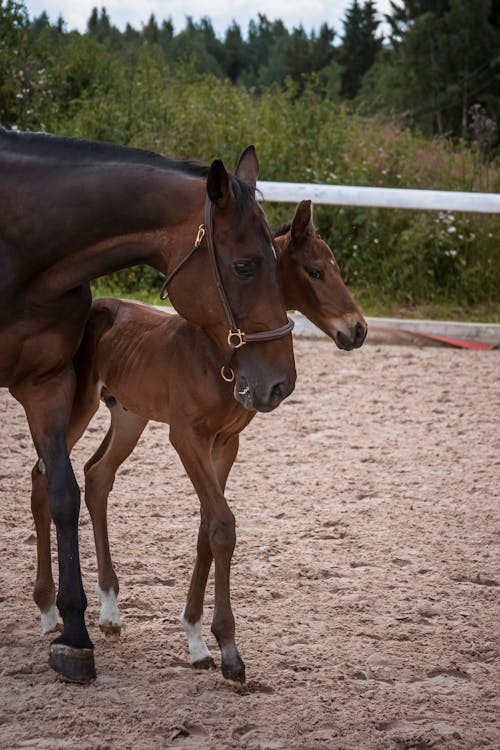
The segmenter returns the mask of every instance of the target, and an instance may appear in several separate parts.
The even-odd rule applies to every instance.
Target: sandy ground
[[[88,688],[60,683],[47,664],[49,637],[42,637],[31,592],[35,566],[34,534],[29,507],[29,471],[35,457],[22,411],[6,392],[1,394],[0,597],[0,748],[147,749],[151,748],[273,750],[371,750],[500,748],[500,352],[464,352],[451,349],[369,345],[356,353],[341,353],[327,340],[297,341],[298,386],[293,395],[274,414],[258,416],[242,436],[240,454],[229,481],[228,494],[238,522],[238,540],[233,569],[233,599],[240,651],[247,665],[248,688],[237,692],[224,682],[220,672],[198,673],[189,668],[185,638],[178,624],[193,561],[198,514],[196,498],[161,425],[152,424],[117,479],[110,510],[112,548],[121,585],[123,632],[120,640],[107,640],[99,631],[91,528],[84,508],[81,515],[82,566],[89,603],[87,619],[96,648],[97,681]],[[73,456],[80,481],[81,467],[101,439],[108,417],[104,406]],[[205,619],[208,643],[218,653],[209,630],[213,594],[210,583]]]

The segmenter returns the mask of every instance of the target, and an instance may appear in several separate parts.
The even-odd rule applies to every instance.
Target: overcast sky
[[[313,29],[318,30],[324,21],[340,35],[342,31],[342,22],[346,8],[352,4],[352,0],[268,0],[257,2],[246,0],[233,0],[227,3],[220,0],[213,0],[209,3],[204,0],[170,0],[166,2],[159,0],[79,0],[73,0],[69,3],[65,0],[24,0],[31,18],[38,16],[45,10],[51,21],[55,22],[60,15],[65,19],[67,30],[76,29],[84,32],[92,7],[105,7],[113,25],[123,30],[127,22],[139,30],[153,12],[159,24],[170,16],[173,20],[175,32],[180,32],[185,26],[186,16],[192,16],[195,22],[205,16],[209,17],[217,34],[222,37],[227,28],[231,25],[233,19],[237,21],[245,36],[250,19],[257,19],[258,13],[264,13],[270,20],[281,19],[289,30],[301,24],[308,33]],[[376,5],[380,13],[389,11],[389,0],[376,0]]]

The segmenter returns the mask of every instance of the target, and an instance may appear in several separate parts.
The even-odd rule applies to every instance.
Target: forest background
[[[374,3],[352,0],[339,31],[324,24],[316,31],[285,27],[286,19],[271,21],[262,13],[244,30],[234,21],[220,38],[207,17],[198,22],[188,17],[184,29],[175,34],[171,19],[157,20],[153,15],[139,30],[128,25],[122,32],[112,24],[105,7],[92,10],[85,33],[67,30],[63,17],[51,24],[46,13],[30,20],[25,4],[16,0],[0,0],[0,123],[6,127],[115,142],[154,150],[172,157],[210,161],[217,157],[233,168],[242,149],[254,142],[261,165],[261,179],[353,185],[496,192],[500,189],[499,127],[500,117],[500,0],[395,0],[381,30]],[[500,215],[316,206],[314,222],[335,253],[347,282],[367,313],[480,319],[500,322]],[[161,280],[153,270],[136,266],[95,283],[94,292],[137,297],[157,303]],[[263,204],[272,228],[291,218],[292,205]]]

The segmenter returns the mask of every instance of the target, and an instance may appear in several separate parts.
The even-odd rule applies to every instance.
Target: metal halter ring
[[[205,228],[204,224],[200,224],[198,230],[194,245],[197,249],[199,247],[205,235]]]
[[[229,382],[233,382],[235,378],[235,374],[232,368],[230,367],[226,367],[226,365],[223,365],[220,370],[221,377],[222,377],[224,381]],[[228,377],[225,373],[226,369],[228,369],[232,376]]]
[[[247,343],[244,338],[246,334],[238,328],[237,330],[230,330],[227,337],[228,345],[233,348],[237,349],[241,347]],[[235,336],[238,343],[234,344],[232,340]]]

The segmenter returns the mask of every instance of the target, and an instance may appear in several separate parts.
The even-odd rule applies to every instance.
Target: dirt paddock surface
[[[29,507],[30,476],[34,454],[23,413],[6,391],[1,392],[0,599],[0,748],[30,748],[227,750],[371,750],[500,748],[500,392],[500,352],[466,352],[453,349],[371,345],[351,354],[341,353],[328,340],[297,340],[297,390],[274,414],[258,416],[243,434],[238,459],[230,477],[227,494],[237,519],[238,541],[234,559],[232,589],[239,648],[247,666],[247,687],[236,692],[218,672],[196,672],[189,667],[186,641],[178,623],[194,558],[199,504],[161,425],[151,424],[117,478],[110,505],[111,543],[121,587],[120,601],[124,626],[121,639],[108,640],[99,632],[92,531],[84,506],[81,515],[82,568],[89,601],[87,619],[96,650],[97,682],[86,687],[61,683],[47,665],[49,637],[43,637],[31,595],[35,566],[34,533]],[[83,464],[103,436],[108,417],[104,406],[73,456],[80,484]],[[213,598],[211,577],[205,614],[206,639],[221,663],[209,628]]]

